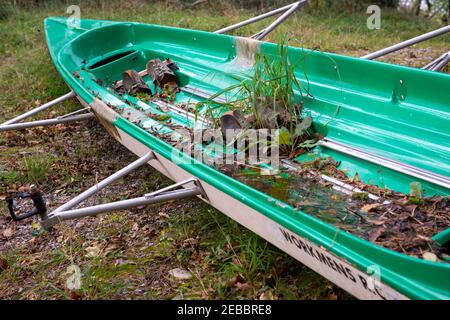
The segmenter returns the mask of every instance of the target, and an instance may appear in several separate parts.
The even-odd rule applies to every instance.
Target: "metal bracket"
[[[156,191],[137,198],[119,201],[76,209],[71,209],[74,207],[120,178],[140,167],[155,158],[153,152],[149,152],[140,158],[77,196],[68,202],[56,209],[40,221],[43,228],[47,229],[62,221],[89,216],[146,205],[156,203],[200,195],[208,199],[197,178],[192,178],[174,184]],[[176,189],[184,186],[189,183],[194,183],[194,187],[180,189]]]
[[[308,1],[306,0],[298,1],[293,3],[271,11],[249,19],[215,31],[214,33],[222,34],[242,27],[259,21],[278,14],[283,13],[283,14],[267,27],[262,30],[251,37],[258,40],[261,40],[271,32],[289,17],[297,10],[302,6],[306,5]]]
[[[0,132],[5,131],[19,130],[27,128],[42,126],[46,126],[64,123],[86,120],[94,118],[94,115],[90,113],[84,114],[78,114],[81,112],[89,110],[89,108],[84,108],[76,111],[53,119],[39,120],[27,122],[19,122],[22,120],[38,113],[62,102],[72,98],[76,96],[75,92],[72,91],[47,103],[35,108],[1,124],[0,127]]]
[[[196,186],[195,187],[199,189],[199,194],[201,194],[206,200],[208,199],[206,194],[201,185],[199,180],[196,178],[189,178],[189,179],[179,182],[164,188],[155,191],[144,195],[145,199],[151,199],[159,195],[164,194],[175,189],[179,187],[184,186],[187,184],[192,183]]]
[[[46,217],[47,208],[41,192],[33,185],[30,188],[30,192],[19,192],[16,196],[10,195],[5,199],[7,203],[10,214],[14,221],[20,221],[29,218],[38,214],[42,219]],[[34,208],[29,212],[18,215],[16,214],[14,206],[14,198],[24,199],[25,198],[30,198],[33,202]]]

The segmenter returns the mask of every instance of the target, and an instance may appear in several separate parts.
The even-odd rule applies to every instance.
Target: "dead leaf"
[[[111,244],[107,246],[102,253],[102,256],[106,256],[110,253],[117,249],[119,247],[115,244]]]
[[[272,290],[269,290],[264,292],[259,296],[259,300],[275,300],[275,298],[273,294]]]
[[[361,211],[368,213],[368,212],[372,211],[380,206],[380,204],[376,203],[372,204],[368,204],[364,205],[361,209]]]
[[[164,212],[159,212],[158,214],[160,217],[169,218],[169,215]]]
[[[437,262],[438,260],[438,258],[434,253],[430,252],[424,252],[422,256],[424,260],[432,261],[433,262]]]
[[[374,220],[366,218],[366,221],[374,225],[379,226],[384,225],[386,221],[384,220]]]
[[[190,272],[184,269],[178,268],[177,268],[170,270],[168,273],[178,280],[187,280],[191,278],[192,276]]]
[[[41,229],[41,225],[38,223],[34,221],[31,223],[31,227],[36,230],[40,230]]]
[[[8,228],[3,231],[3,236],[7,238],[11,238],[15,233],[15,230],[12,228]]]
[[[236,288],[241,291],[246,292],[244,291],[249,291],[252,287],[251,285],[246,282],[245,283],[237,282],[235,285]]]
[[[0,258],[0,271],[6,270],[8,267],[8,263],[6,259],[2,258]]]
[[[65,274],[66,275],[68,276],[66,280],[66,285],[67,289],[72,290],[79,290],[81,287],[81,271],[78,265],[72,264],[67,267]]]
[[[78,230],[84,227],[86,223],[85,222],[84,220],[77,222],[74,228],[76,230]]]
[[[88,247],[85,249],[87,253],[85,256],[85,257],[90,258],[98,257],[100,253],[101,249],[97,246],[92,246]]]
[[[369,231],[368,236],[369,241],[376,241],[378,239],[385,229],[381,227],[377,227],[379,228],[375,228]]]

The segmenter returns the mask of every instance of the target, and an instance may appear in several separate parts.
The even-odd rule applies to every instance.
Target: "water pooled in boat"
[[[299,211],[315,216],[324,221],[342,229],[349,231],[356,234],[365,235],[369,232],[372,226],[364,221],[364,213],[353,210],[361,205],[358,200],[334,190],[329,186],[309,178],[286,172],[281,172],[276,175],[261,175],[259,169],[237,168],[232,169],[231,176],[237,180],[246,184],[276,199],[284,202],[294,207]]]

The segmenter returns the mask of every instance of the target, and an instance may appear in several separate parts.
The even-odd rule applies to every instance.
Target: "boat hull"
[[[81,29],[71,30],[66,29],[62,18],[46,19],[47,39],[50,53],[56,67],[64,79],[85,105],[90,106],[100,122],[113,137],[130,150],[140,156],[151,150],[157,155],[149,164],[175,182],[194,177],[200,180],[211,205],[357,297],[371,299],[401,299],[405,298],[424,299],[450,299],[450,265],[422,260],[383,248],[343,231],[312,216],[295,210],[290,206],[223,174],[204,164],[198,162],[186,155],[179,155],[184,161],[173,160],[177,150],[114,110],[119,106],[124,106],[123,102],[97,83],[86,70],[79,69],[83,62],[82,56],[80,46],[87,47],[96,45],[88,37],[89,32],[98,37],[97,29],[107,28],[121,26],[127,30],[136,24],[96,21],[81,21]],[[180,42],[186,37],[195,42],[202,38],[217,42],[217,46],[226,47],[234,43],[234,37],[212,35],[204,32],[143,25],[144,29],[161,31],[173,36],[174,43]],[[330,92],[343,91],[329,84],[332,90],[326,91],[325,85],[320,86],[321,97],[314,104],[318,109],[327,107],[323,104]],[[140,58],[133,53],[122,61],[128,66],[140,66],[147,56]],[[111,71],[111,78],[117,77],[124,70],[122,65],[116,71],[103,69],[97,71],[96,75],[106,77]],[[338,125],[330,128],[329,135],[343,136],[351,131],[342,131],[342,119]],[[437,143],[446,134],[441,132],[433,145],[437,154],[445,158],[445,148],[439,147]],[[393,67],[390,73],[409,74],[404,68]],[[438,110],[433,112],[442,114],[443,102],[434,97]],[[116,44],[112,40],[104,45],[113,51]],[[378,64],[373,62],[363,62],[376,71]],[[367,177],[378,169],[374,167],[367,167]],[[437,187],[431,187],[437,194],[447,192]],[[398,177],[404,186],[410,182],[404,177]],[[104,56],[92,59],[92,64],[99,63]],[[419,74],[436,82],[435,76]],[[358,163],[348,158],[340,157],[349,163]],[[445,173],[448,168],[444,166],[437,171]],[[437,76],[446,83],[450,83],[448,78]],[[361,123],[354,122],[356,133]],[[446,93],[440,92],[440,98],[446,98]],[[335,58],[344,60],[343,64],[349,63],[346,58]],[[440,166],[432,164],[428,169]],[[421,155],[422,160],[428,156]],[[355,59],[356,64],[362,63]],[[198,55],[205,54],[197,51]]]
[[[198,197],[229,217],[296,259],[300,262],[329,280],[359,299],[382,300],[406,300],[407,297],[381,282],[378,275],[379,269],[375,266],[368,268],[370,275],[359,270],[343,259],[338,257],[321,247],[289,230],[233,197],[208,183],[200,179],[201,185],[206,195],[206,200],[202,195]],[[111,134],[117,141],[140,158],[149,152],[153,152],[155,159],[148,161],[149,165],[174,182],[180,182],[190,179],[193,175],[152,149],[137,140],[125,131],[119,128]],[[111,127],[106,124],[105,128],[111,133]],[[79,98],[81,103],[87,106],[86,102]],[[97,107],[101,102],[97,101]],[[104,104],[103,109],[108,107]],[[101,123],[105,123],[103,118]]]

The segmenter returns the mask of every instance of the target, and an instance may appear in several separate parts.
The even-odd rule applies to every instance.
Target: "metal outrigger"
[[[28,128],[53,125],[62,123],[66,123],[78,121],[86,120],[94,118],[94,115],[90,113],[78,114],[81,112],[88,111],[88,108],[84,108],[68,114],[51,119],[39,120],[27,122],[19,122],[40,112],[76,96],[75,92],[72,91],[51,101],[22,114],[1,124],[0,125],[0,132],[5,131],[19,130],[23,129]]]
[[[151,160],[155,160],[154,152],[149,152],[138,159],[95,185],[80,194],[68,202],[59,207],[44,217],[41,217],[41,225],[47,229],[62,221],[89,216],[97,215],[97,214],[127,209],[140,206],[173,200],[182,199],[188,197],[202,195],[205,199],[207,197],[197,178],[191,178],[147,194],[141,197],[81,208],[73,209],[73,208],[112,183],[133,171],[146,164]],[[186,187],[189,183],[193,186]]]
[[[421,69],[424,69],[434,71],[441,71],[450,61],[450,51],[446,53],[445,53],[425,66]]]
[[[361,58],[370,60],[375,59],[396,51],[409,47],[413,45],[430,39],[444,34],[450,32],[450,25],[448,25],[443,27],[424,34],[418,36],[399,43],[377,51],[363,56]],[[450,51],[423,67],[422,69],[434,71],[441,71],[450,61]]]
[[[245,26],[259,21],[273,16],[278,14],[283,13],[283,14],[268,26],[251,37],[258,40],[262,40],[264,38],[277,27],[288,18],[296,11],[301,7],[307,4],[309,2],[306,0],[298,1],[293,3],[257,16],[249,19],[215,31],[214,33],[222,34],[234,30],[238,29]]]
[[[135,161],[83,192],[74,198],[51,212],[47,215],[47,207],[41,193],[32,185],[30,193],[20,193],[19,198],[31,198],[33,201],[34,209],[27,213],[17,215],[14,211],[14,202],[13,197],[9,196],[6,200],[8,204],[8,208],[14,221],[18,221],[26,219],[36,215],[40,215],[40,222],[43,228],[47,230],[56,224],[62,221],[68,220],[121,210],[157,203],[180,199],[193,196],[201,196],[207,201],[207,196],[198,179],[194,178],[190,178],[144,195],[141,197],[74,209],[73,208],[119,179],[142,166],[146,164],[151,160],[155,160],[154,154],[150,151]]]

